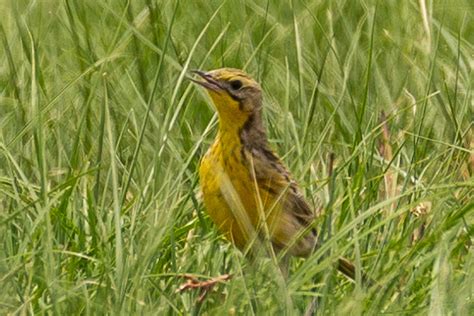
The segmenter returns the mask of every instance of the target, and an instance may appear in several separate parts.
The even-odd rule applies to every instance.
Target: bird
[[[318,246],[317,219],[319,214],[309,205],[296,181],[277,154],[271,148],[262,119],[263,103],[262,89],[259,83],[242,70],[231,68],[221,68],[209,71],[195,70],[191,72],[197,76],[188,78],[206,90],[217,112],[219,126],[215,140],[201,160],[199,167],[199,178],[204,206],[209,216],[220,232],[240,250],[250,252],[266,244],[271,244],[270,250],[277,254],[283,253],[288,256],[309,257]],[[355,266],[345,258],[339,258],[336,264],[337,269],[350,278],[355,280]]]

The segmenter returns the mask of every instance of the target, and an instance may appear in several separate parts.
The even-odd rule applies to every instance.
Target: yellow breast
[[[229,141],[224,142],[219,137],[202,160],[199,171],[202,192],[205,206],[209,215],[222,233],[236,244],[238,248],[242,249],[257,235],[256,231],[261,229],[263,224],[267,231],[271,231],[279,208],[267,192],[259,189],[246,163],[243,160],[240,143]]]

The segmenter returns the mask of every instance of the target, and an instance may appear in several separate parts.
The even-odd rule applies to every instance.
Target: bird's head
[[[262,95],[260,85],[248,75],[241,70],[230,68],[222,68],[206,72],[199,70],[192,71],[199,76],[200,80],[190,79],[194,82],[204,87],[210,96],[217,110],[221,124],[234,126],[240,128],[250,119],[260,115],[262,104]]]

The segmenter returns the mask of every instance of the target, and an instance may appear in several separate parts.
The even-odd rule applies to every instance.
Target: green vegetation
[[[0,314],[208,314],[301,314],[314,302],[320,314],[446,314],[465,315],[474,313],[474,151],[472,77],[473,58],[474,4],[469,0],[421,1],[320,1],[312,0],[274,1],[180,1],[150,0],[128,1],[28,1],[4,0],[0,2],[0,212]],[[264,258],[252,264],[219,235],[201,205],[197,175],[198,162],[216,133],[216,117],[204,92],[185,79],[190,68],[212,69],[224,66],[243,68],[261,81],[265,94],[265,120],[273,146],[288,165],[315,207],[323,206],[319,226],[322,247],[309,259],[292,259],[289,279],[284,283],[272,261]],[[378,282],[370,288],[349,281],[336,272],[331,263],[339,254],[349,258]],[[199,302],[200,290],[176,291],[185,281],[184,272],[204,281],[228,272],[233,278],[216,286]]]

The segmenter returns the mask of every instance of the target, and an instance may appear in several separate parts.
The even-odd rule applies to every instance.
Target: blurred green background
[[[303,314],[313,303],[320,314],[450,314],[465,315],[474,313],[474,258],[472,249],[474,214],[474,161],[472,75],[473,60],[474,4],[467,0],[421,1],[232,1],[51,1],[1,1],[0,6],[0,185],[0,313],[5,314],[257,314]],[[200,203],[197,167],[217,130],[216,118],[206,94],[186,79],[191,68],[208,70],[225,66],[244,69],[263,84],[266,123],[271,143],[298,180],[312,206],[323,209],[319,225],[323,247],[307,260],[293,259],[289,279],[283,282],[272,260],[262,259],[252,264],[218,234]],[[339,254],[350,258],[378,282],[370,287],[348,281],[335,272],[331,263]],[[184,282],[183,272],[204,280],[229,272],[233,279],[213,288],[201,302],[199,290],[178,292]]]

